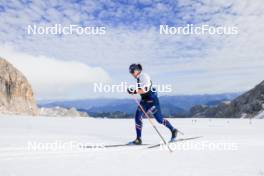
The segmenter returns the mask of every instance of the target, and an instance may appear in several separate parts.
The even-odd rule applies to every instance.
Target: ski
[[[172,143],[174,143],[182,141],[191,140],[201,138],[204,136],[196,136],[196,137],[182,138],[177,139],[174,141],[170,141],[166,144],[168,145]],[[155,144],[157,145],[153,145],[148,147],[149,149],[158,147],[162,145],[166,145],[164,144]]]
[[[121,147],[125,147],[138,146],[142,146],[151,145],[149,144],[134,145],[133,144],[127,143],[125,144],[117,144],[103,145],[93,145],[79,146],[82,148],[94,149],[103,148],[108,148]]]
[[[101,145],[96,144],[94,145],[90,145],[80,146],[80,148],[93,149],[107,148],[124,147],[130,147],[134,146],[134,147],[138,146],[136,147],[144,146],[148,146],[150,147],[147,148],[154,148],[158,147],[162,145],[165,145],[163,144],[154,144],[156,145],[147,144],[136,145],[128,143],[124,143],[126,144],[117,144]],[[178,139],[174,141],[169,141],[168,144],[182,141],[197,139],[203,137],[201,136],[196,136],[198,137],[182,138]],[[152,145],[150,146],[149,145]]]

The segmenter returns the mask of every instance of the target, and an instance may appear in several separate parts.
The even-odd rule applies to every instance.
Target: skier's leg
[[[143,113],[141,109],[138,107],[136,112],[135,119],[135,126],[136,130],[137,138],[141,138],[142,127],[143,125],[142,121],[143,117]]]
[[[175,130],[175,129],[168,120],[163,118],[163,116],[161,112],[160,106],[159,105],[155,105],[157,106],[153,106],[151,109],[151,112],[155,118],[158,122],[158,123],[162,124],[172,131]]]
[[[159,123],[164,125],[165,126],[169,129],[170,129],[171,133],[171,141],[175,141],[176,139],[178,130],[172,126],[170,122],[166,119],[164,119],[162,114],[161,111],[158,101],[156,101],[153,106],[154,107],[150,108],[151,113],[152,113],[155,118]]]

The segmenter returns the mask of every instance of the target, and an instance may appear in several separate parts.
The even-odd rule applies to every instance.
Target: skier
[[[127,90],[129,94],[140,94],[141,98],[140,104],[145,111],[145,112],[150,113],[154,116],[157,121],[167,127],[171,132],[171,141],[173,141],[176,139],[178,130],[172,126],[170,122],[167,120],[163,118],[160,107],[159,101],[156,90],[152,86],[152,82],[148,74],[142,72],[142,68],[141,64],[131,64],[129,68],[129,71],[132,76],[137,79],[137,87],[133,89],[134,88],[128,88],[128,90]],[[142,129],[142,119],[144,115],[144,111],[143,113],[139,106],[136,111],[135,119],[135,123],[136,133],[137,136],[135,140],[130,143],[137,145],[143,144],[142,143],[141,135]]]

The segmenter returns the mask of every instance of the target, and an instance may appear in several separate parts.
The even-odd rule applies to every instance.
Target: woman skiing
[[[145,112],[150,113],[154,116],[157,121],[167,127],[171,132],[171,141],[175,140],[177,135],[177,129],[172,126],[169,121],[163,118],[160,107],[159,101],[156,90],[152,87],[152,82],[148,74],[142,72],[142,66],[139,64],[131,64],[129,68],[129,71],[132,76],[137,79],[137,85],[136,89],[128,88],[128,93],[131,94],[140,94],[141,98],[140,104],[145,111]],[[136,113],[135,118],[135,122],[136,134],[137,136],[135,140],[130,143],[137,145],[143,144],[142,143],[141,135],[142,129],[142,119],[144,115],[140,107],[138,107]]]

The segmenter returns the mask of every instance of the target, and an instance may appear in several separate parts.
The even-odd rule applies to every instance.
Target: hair
[[[137,65],[141,72],[143,69],[141,64],[137,64]]]

